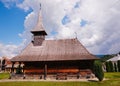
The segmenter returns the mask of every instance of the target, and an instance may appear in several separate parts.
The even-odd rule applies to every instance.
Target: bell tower
[[[33,42],[34,46],[41,46],[43,41],[45,40],[45,35],[47,35],[46,30],[45,32],[42,22],[41,7],[41,4],[40,6],[40,10],[37,23],[34,29],[32,30],[31,31],[32,35],[33,33]]]

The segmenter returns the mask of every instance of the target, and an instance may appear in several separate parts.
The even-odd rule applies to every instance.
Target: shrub
[[[22,74],[22,67],[19,65],[16,70],[16,74]]]
[[[118,60],[117,63],[118,68],[118,72],[120,72],[120,60]]]
[[[106,71],[109,72],[110,72],[110,69],[109,62],[107,62],[105,63],[106,67]]]
[[[114,69],[113,64],[110,60],[109,62],[110,72],[114,72]]]
[[[117,65],[118,64],[114,63],[114,69],[115,67],[114,71],[117,72]]]
[[[5,70],[5,59],[3,59],[2,64],[2,70]]]
[[[97,80],[102,81],[104,77],[104,73],[102,69],[102,63],[99,61],[95,61],[94,64],[94,70],[95,76],[99,79]]]

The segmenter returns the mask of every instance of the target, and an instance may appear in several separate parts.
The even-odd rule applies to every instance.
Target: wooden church
[[[81,44],[77,38],[69,39],[63,39],[49,40],[45,40],[45,37],[47,34],[44,28],[42,22],[42,18],[41,13],[40,11],[38,21],[35,27],[31,32],[32,33],[34,38],[33,39],[29,45],[18,55],[12,58],[11,60],[12,64],[12,68],[11,71],[12,73],[15,72],[14,68],[14,64],[17,62],[19,62],[20,65],[24,63],[23,72],[26,76],[30,74],[34,75],[41,75],[41,78],[48,79],[46,78],[54,77],[57,79],[61,78],[65,78],[66,79],[71,76],[72,78],[72,75],[77,78],[78,78],[78,74],[81,75],[85,75],[89,73],[93,73],[93,64],[96,59],[98,59],[93,55],[89,53],[85,47]]]

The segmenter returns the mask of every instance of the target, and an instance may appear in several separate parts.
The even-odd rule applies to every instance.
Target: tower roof
[[[36,33],[40,32],[44,34],[45,35],[47,35],[46,30],[45,32],[42,21],[41,9],[38,16],[38,18],[37,23],[33,30],[31,30],[31,33]]]

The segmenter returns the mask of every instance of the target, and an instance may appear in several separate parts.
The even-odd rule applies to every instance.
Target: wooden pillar
[[[12,73],[14,73],[14,66],[15,62],[12,62],[11,74]]]
[[[18,66],[19,70],[20,75],[22,72],[21,66],[21,62],[19,62],[19,68]]]
[[[22,72],[25,73],[24,71],[25,65],[26,64],[22,63],[23,67],[22,68]]]
[[[20,61],[18,66],[20,66],[18,68],[22,67],[21,66],[21,62]]]
[[[47,75],[47,64],[45,64],[44,69],[44,78],[46,81]]]

